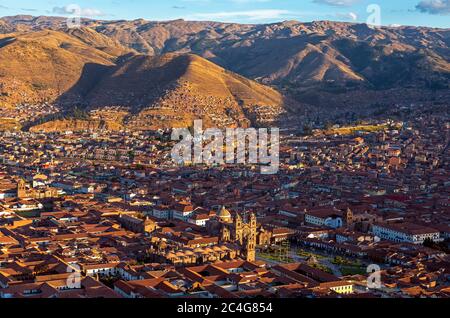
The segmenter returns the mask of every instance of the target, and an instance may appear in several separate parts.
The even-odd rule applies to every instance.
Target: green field
[[[337,255],[332,262],[334,265],[339,266],[341,272],[342,272],[343,276],[358,275],[363,275],[367,274],[365,266],[358,261],[353,261],[343,257],[338,256]]]
[[[320,264],[309,264],[309,266],[310,266],[317,269],[322,270],[324,272],[331,274],[333,274],[333,270],[328,267],[324,265]]]
[[[361,266],[341,266],[340,268],[340,272],[341,271],[343,276],[364,275],[367,275],[367,269]]]
[[[313,252],[308,252],[304,250],[300,250],[296,253],[301,257],[306,258],[314,257],[319,260],[324,259],[326,259],[327,258],[319,254],[311,253]]]
[[[365,125],[351,126],[338,128],[334,129],[330,129],[325,131],[325,134],[330,135],[352,135],[358,132],[375,132],[388,130],[389,126],[385,124],[383,125]]]
[[[261,252],[257,254],[258,257],[264,259],[271,261],[283,263],[293,263],[296,261],[290,257],[285,257],[278,255],[274,253],[265,253]]]

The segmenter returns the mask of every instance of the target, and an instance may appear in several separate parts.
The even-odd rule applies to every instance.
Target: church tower
[[[257,233],[257,221],[256,216],[253,212],[250,216],[250,225],[249,223],[250,229],[250,233],[247,238],[246,251],[246,260],[250,262],[254,262],[256,259],[256,253]]]
[[[27,198],[27,191],[26,184],[25,180],[21,179],[20,179],[17,185],[17,197],[20,199]]]
[[[250,218],[250,229],[252,234],[256,234],[257,230],[257,219],[255,214],[253,213],[251,213]]]
[[[235,222],[235,240],[241,244],[242,246],[244,237],[242,236],[244,235],[243,230],[243,221],[242,216],[238,213],[236,213]]]
[[[349,208],[348,207],[345,215],[346,217],[346,222],[347,228],[351,227],[353,224],[354,218],[353,218],[354,216],[352,210]]]
[[[249,224],[250,236],[254,236],[255,242],[256,244],[256,239],[258,231],[257,226],[257,219],[255,214],[251,212]]]
[[[252,262],[256,261],[256,238],[254,235],[250,235],[248,238],[246,248],[246,260],[250,262]]]

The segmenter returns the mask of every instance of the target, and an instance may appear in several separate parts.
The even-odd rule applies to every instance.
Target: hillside
[[[67,120],[57,120],[51,121],[38,125],[34,126],[29,129],[32,132],[42,132],[40,131],[49,132],[74,131],[96,130],[100,130],[117,131],[123,128],[119,123],[111,122],[112,121],[91,120],[65,119]]]
[[[0,36],[0,102],[3,107],[9,107],[22,103],[35,103],[54,100],[66,92],[76,84],[88,65],[99,65],[112,66],[117,57],[129,51],[119,45],[106,47],[105,42],[109,44],[113,41],[99,34],[95,40],[91,38],[89,44],[82,36],[81,30],[78,37],[61,32],[48,30],[43,31],[20,33],[11,33]]]
[[[190,54],[167,54],[159,56],[137,55],[134,50],[125,48],[117,42],[89,28],[71,29],[65,32],[49,30],[10,33],[0,36],[0,104],[3,109],[9,108],[13,110],[17,105],[37,105],[47,102],[54,103],[60,107],[61,117],[46,113],[44,117],[53,122],[42,126],[43,118],[35,114],[32,106],[24,114],[30,120],[20,119],[28,127],[34,123],[45,130],[71,129],[70,115],[76,109],[83,109],[92,116],[90,123],[83,123],[83,117],[72,122],[73,128],[89,127],[103,127],[99,123],[108,123],[104,127],[112,127],[111,123],[122,123],[132,129],[143,129],[180,126],[189,126],[195,118],[205,119],[205,125],[224,126],[245,126],[271,123],[278,119],[288,105],[282,95],[273,89],[242,77],[198,56]]]
[[[47,101],[60,108],[63,120],[56,127],[70,126],[66,121],[74,109],[81,109],[90,114],[92,122],[86,125],[105,127],[104,123],[116,123],[134,129],[189,126],[194,118],[204,118],[206,125],[227,126],[269,125],[275,122],[281,125],[293,124],[300,127],[310,120],[323,121],[341,114],[348,114],[378,112],[399,101],[412,103],[441,100],[450,87],[450,30],[415,27],[392,27],[372,28],[368,25],[325,21],[306,23],[291,21],[261,25],[248,25],[213,22],[191,22],[180,20],[161,22],[153,22],[140,19],[132,21],[107,21],[82,19],[82,27],[78,29],[66,29],[65,18],[16,16],[0,18],[0,107],[9,111],[3,116],[17,118],[21,124],[42,123],[41,117],[52,118],[53,110],[42,104]],[[19,118],[14,112],[16,105],[22,105]],[[33,108],[33,104],[41,104],[39,113]]]
[[[283,112],[284,99],[277,91],[230,72],[200,57],[193,55],[168,54],[155,57],[142,55],[133,57],[111,69],[98,84],[84,98],[88,110],[95,110],[110,109],[115,106],[120,106],[128,111],[129,115],[124,118],[127,126],[145,128],[184,126],[189,126],[195,118],[203,118],[206,125],[212,125],[221,127],[230,126],[247,126],[251,123],[256,125],[273,121]]]
[[[83,25],[144,54],[157,55],[172,52],[197,54],[239,74],[266,83],[274,84],[287,89],[316,86],[373,89],[388,89],[400,87],[411,87],[428,88],[433,87],[439,82],[439,86],[448,87],[450,79],[450,30],[419,27],[392,27],[372,28],[364,24],[323,21],[304,23],[293,21],[259,25],[248,25],[211,22],[193,22],[181,20],[162,22],[154,22],[141,19],[132,21],[107,21],[83,20]],[[26,28],[33,30],[48,28],[61,29],[65,21],[59,18],[20,16],[3,18],[4,23],[17,28]]]

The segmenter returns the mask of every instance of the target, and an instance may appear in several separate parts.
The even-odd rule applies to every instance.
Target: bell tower
[[[241,244],[242,246],[244,237],[243,236],[243,221],[242,216],[238,213],[237,212],[235,219],[235,240]]]
[[[352,210],[349,208],[347,208],[345,216],[346,216],[346,223],[347,227],[351,227],[353,225],[354,217]]]
[[[257,228],[257,219],[255,214],[253,213],[251,213],[250,218],[250,228],[252,233],[256,234]]]
[[[21,179],[20,179],[17,185],[17,197],[20,199],[26,198],[27,196],[27,191],[26,184],[25,180]]]
[[[258,230],[257,232],[257,219],[255,214],[253,213],[251,213],[250,217],[249,228],[250,236],[254,236],[255,240],[255,244]]]
[[[250,262],[254,262],[256,259],[256,254],[257,232],[257,219],[255,214],[251,212],[249,225],[250,229],[250,232],[247,238],[246,251],[246,260]]]
[[[254,262],[256,259],[256,235],[252,234],[247,238],[247,242],[245,250],[246,256],[246,260],[250,262]]]

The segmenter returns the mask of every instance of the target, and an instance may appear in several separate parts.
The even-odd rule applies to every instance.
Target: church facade
[[[46,187],[43,189],[28,188],[26,183],[24,179],[20,179],[17,184],[17,198],[22,199],[40,199],[57,198],[58,196],[58,190],[54,188]]]
[[[207,224],[207,228],[210,233],[219,236],[221,242],[226,243],[233,243],[239,245],[241,250],[241,255],[248,261],[256,261],[256,247],[259,245],[269,245],[272,237],[271,233],[258,226],[256,216],[253,212],[246,220],[237,212],[234,218],[229,211],[224,207],[223,207],[215,220],[211,221]]]

